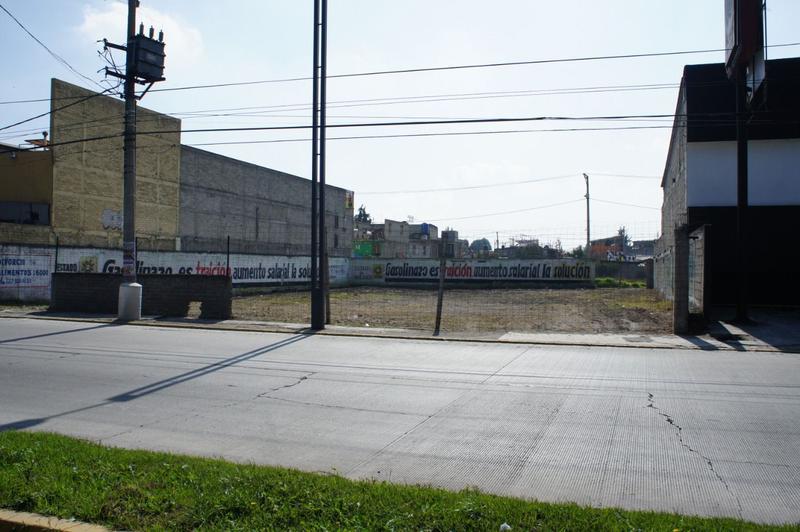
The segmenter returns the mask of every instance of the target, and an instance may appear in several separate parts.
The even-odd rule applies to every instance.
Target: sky
[[[623,225],[634,239],[656,238],[660,230],[661,179],[670,138],[671,118],[619,121],[584,120],[467,124],[329,128],[327,150],[327,183],[355,191],[355,207],[363,204],[374,220],[412,220],[455,229],[470,241],[484,237],[508,245],[516,239],[533,238],[570,250],[586,241],[585,173],[589,175],[592,238],[612,235]],[[329,0],[328,75],[428,67],[724,48],[724,0],[559,0],[437,1]],[[309,77],[312,72],[312,0],[238,0],[234,3],[205,0],[140,0],[139,21],[165,31],[167,76],[139,105],[183,119],[183,129],[310,125],[311,81],[301,80],[193,90],[163,90],[194,85]],[[423,120],[540,117],[596,117],[673,114],[683,65],[724,61],[723,51],[708,53],[337,78],[328,80],[328,125]],[[57,60],[0,9],[0,40],[5,75],[0,87],[0,128],[49,110],[49,102],[5,103],[49,97],[50,78],[54,77],[95,90],[105,87],[100,39],[124,42],[127,4],[117,0],[0,0],[3,6],[64,62]],[[182,143],[309,178],[311,161],[310,130],[182,133]],[[800,1],[767,0],[767,45],[800,42]],[[48,128],[47,117],[0,132],[0,142],[17,144]],[[769,48],[768,58],[800,56],[800,46]],[[338,140],[334,137],[428,134],[435,133],[471,134]],[[114,56],[118,64],[125,61],[120,51]],[[594,131],[544,131],[590,128]]]

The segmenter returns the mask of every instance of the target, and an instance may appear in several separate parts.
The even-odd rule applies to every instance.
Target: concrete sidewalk
[[[641,334],[636,332],[614,333],[524,332],[444,332],[435,338],[431,331],[411,329],[328,325],[325,330],[315,333],[339,336],[356,336],[385,338],[514,343],[521,344],[610,347],[641,347],[663,349],[694,349],[710,351],[779,352],[789,352],[800,353],[800,311],[784,311],[777,314],[756,311],[754,324],[741,327],[726,321],[717,321],[710,324],[709,333],[698,335]],[[190,318],[150,316],[129,324],[140,325],[257,332],[298,333],[310,332],[308,324],[242,320],[206,320]],[[37,312],[17,312],[6,309],[0,311],[0,317],[68,320],[101,323],[110,323],[116,320],[115,316],[96,314]]]

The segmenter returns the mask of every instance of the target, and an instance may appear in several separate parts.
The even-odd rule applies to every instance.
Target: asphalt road
[[[582,504],[744,518],[762,522],[800,522],[800,354],[625,348],[586,348],[291,335],[111,325],[24,319],[0,319],[0,428],[28,428],[79,436],[117,446],[175,451],[398,482],[431,484],[456,489],[474,485],[486,491],[548,501],[573,501]]]

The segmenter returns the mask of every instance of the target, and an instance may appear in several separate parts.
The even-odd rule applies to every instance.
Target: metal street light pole
[[[321,0],[320,51],[320,120],[319,125],[320,129],[319,140],[320,151],[319,158],[319,243],[320,249],[319,254],[321,266],[320,271],[320,305],[322,309],[323,321],[323,326],[330,323],[328,291],[329,285],[329,274],[326,225],[326,112],[327,90],[326,84],[327,78],[327,14],[328,0]]]
[[[312,171],[311,194],[311,241],[310,264],[311,314],[311,330],[324,330],[325,321],[324,310],[323,271],[324,243],[323,223],[324,217],[324,199],[321,192],[324,187],[324,170],[320,171],[321,164],[320,119],[325,120],[320,108],[320,42],[323,36],[321,32],[321,17],[324,25],[324,6],[320,6],[320,0],[313,0],[314,4],[313,38],[312,113]]]
[[[736,311],[736,320],[741,323],[748,322],[748,286],[749,266],[747,245],[748,241],[746,236],[747,230],[748,188],[748,139],[746,119],[747,111],[747,97],[746,74],[744,66],[739,66],[735,75],[736,93],[736,125],[737,147],[737,194],[736,227],[737,256],[738,268]]]
[[[585,254],[587,259],[590,258],[590,206],[589,183],[589,177],[587,173],[583,173],[583,177],[585,178],[586,186],[586,192],[585,196],[586,200],[586,252]]]

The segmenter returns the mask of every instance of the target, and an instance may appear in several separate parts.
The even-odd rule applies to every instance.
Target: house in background
[[[737,292],[737,243],[736,238],[737,166],[735,86],[728,80],[724,64],[686,65],[681,83],[671,140],[663,176],[662,234],[655,247],[655,287],[671,299],[676,267],[676,229],[684,228],[691,235],[688,270],[690,290],[703,290],[705,302],[715,305],[734,303]],[[767,60],[765,83],[751,102],[753,113],[748,125],[748,198],[745,253],[748,272],[749,302],[757,304],[797,305],[800,300],[799,260],[797,230],[800,213],[800,58]]]
[[[353,242],[353,256],[364,258],[438,258],[440,245],[439,232],[437,226],[425,223],[417,224],[387,219],[382,223],[355,222]]]

